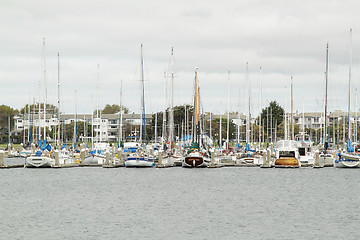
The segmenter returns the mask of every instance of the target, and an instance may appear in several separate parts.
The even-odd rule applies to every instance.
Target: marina
[[[184,169],[180,167],[162,169],[143,169],[65,168],[56,170],[48,169],[12,169],[0,172],[1,188],[0,202],[2,203],[0,225],[4,239],[38,238],[38,227],[52,230],[42,232],[42,238],[59,239],[119,238],[140,238],[165,239],[170,237],[174,239],[224,238],[231,239],[239,238],[250,239],[297,239],[301,238],[354,239],[358,236],[357,224],[360,213],[358,209],[346,207],[359,202],[359,184],[358,171],[336,168],[315,169],[311,168],[285,169],[236,168],[202,169]],[[338,231],[334,226],[344,219],[354,219],[343,226],[343,231]]]
[[[33,0],[29,1],[0,1],[1,30],[0,53],[0,240],[21,239],[140,239],[174,239],[309,240],[356,240],[360,239],[360,107],[359,103],[360,71],[360,1],[350,0],[283,1],[263,0],[193,1],[189,0],[173,1],[104,1],[64,0],[55,2]]]

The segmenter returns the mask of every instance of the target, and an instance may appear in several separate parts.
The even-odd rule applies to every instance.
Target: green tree
[[[119,112],[120,110],[120,106],[116,104],[111,104],[113,105],[107,104],[106,104],[103,110],[101,110],[99,111],[103,114],[114,114]],[[122,110],[123,110],[125,114],[128,114],[129,113],[129,109],[127,107],[123,106],[122,105]],[[96,114],[96,110],[95,109],[94,114]]]
[[[58,108],[55,106],[51,104],[46,104],[46,113],[49,114],[57,114],[58,112]],[[31,113],[37,114],[39,111],[39,104],[37,103],[30,105],[30,109]],[[27,104],[22,108],[20,109],[20,113],[23,114],[25,113],[28,114],[29,108],[29,104]],[[42,114],[44,107],[44,103],[40,103],[40,111]]]
[[[65,135],[66,141],[73,141],[74,135],[74,128],[75,122],[71,122],[73,123],[67,124],[65,126]],[[78,142],[80,137],[80,136],[84,136],[84,122],[80,121],[78,121],[76,125],[77,139]],[[87,136],[91,136],[91,124],[87,124]],[[95,137],[95,132],[94,135]],[[53,134],[52,132],[51,134]]]
[[[264,130],[266,137],[267,131],[267,129],[277,127],[283,122],[284,114],[284,109],[275,101],[271,101],[268,107],[262,109],[261,116],[262,126]],[[272,122],[272,126],[271,124]]]
[[[220,118],[216,118],[218,119],[212,119],[212,136],[215,142],[216,140],[217,144],[220,144],[220,138],[219,140],[220,134]],[[234,139],[236,139],[237,135],[236,136],[237,131],[237,127],[234,123],[230,121],[229,124],[229,139],[230,141]],[[227,135],[227,119],[223,118],[222,118],[221,123],[221,128],[222,142],[226,141]],[[208,121],[206,124],[206,128],[208,129],[210,128],[209,123]]]
[[[8,141],[8,119],[10,116],[10,125],[11,129],[14,129],[14,116],[20,113],[19,112],[19,111],[8,106],[4,105],[0,105],[0,141],[3,143]]]
[[[193,113],[193,106],[189,105],[182,105],[180,106],[175,106],[174,109],[174,135],[177,136],[179,132],[181,133],[182,124],[184,123],[184,126],[186,122],[185,115],[185,107],[188,113],[189,129],[191,124]],[[162,135],[163,120],[163,116],[164,116],[163,112],[158,112],[157,115],[157,123],[155,123],[155,114],[152,115],[152,118],[150,124],[147,128],[147,137],[148,141],[154,139],[155,135],[155,124],[157,125],[158,137]],[[169,113],[169,108],[165,110],[166,116],[166,120],[167,128],[169,125],[168,119]],[[168,132],[168,128],[167,130],[166,132]]]

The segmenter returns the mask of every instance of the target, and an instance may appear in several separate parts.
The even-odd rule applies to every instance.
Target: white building
[[[62,114],[60,117],[60,122],[61,126],[75,122],[85,122],[86,125],[93,125],[94,135],[94,141],[99,142],[114,142],[118,141],[120,120],[120,116],[118,112],[117,114],[103,114],[97,119],[95,115],[95,119],[91,114],[77,114],[75,117],[75,114]],[[42,128],[46,127],[49,131],[58,127],[59,123],[57,116],[51,114],[47,114],[44,121],[44,115],[37,115],[32,115],[18,116],[14,117],[15,125],[15,130],[26,130],[30,129],[35,137],[38,137],[38,132],[33,129]],[[137,126],[141,124],[141,114],[122,114],[123,121],[123,125],[126,123]],[[91,137],[91,132],[85,134],[88,136],[79,136],[81,140],[86,140],[90,141]],[[153,114],[146,114],[145,119],[146,125],[150,122]]]

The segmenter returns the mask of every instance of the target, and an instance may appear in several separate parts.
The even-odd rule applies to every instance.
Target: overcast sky
[[[0,74],[1,88],[0,103],[19,109],[35,98],[44,101],[43,63],[42,51],[44,37],[46,41],[47,103],[57,105],[57,52],[60,54],[61,112],[73,113],[77,104],[78,113],[90,113],[96,106],[97,65],[99,64],[99,105],[119,103],[121,81],[123,81],[123,102],[131,111],[140,112],[140,44],[144,45],[146,92],[146,112],[150,113],[164,110],[164,72],[168,69],[171,47],[174,47],[175,67],[175,84],[174,103],[178,105],[192,102],[194,74],[195,67],[199,67],[198,72],[201,89],[201,100],[204,110],[218,113],[227,111],[227,85],[230,78],[230,111],[246,111],[246,80],[250,81],[252,114],[256,115],[260,109],[259,89],[260,77],[259,68],[262,67],[262,107],[274,100],[290,110],[290,79],[293,75],[294,97],[294,108],[302,112],[303,104],[305,111],[323,111],[325,59],[326,43],[329,42],[330,61],[329,82],[329,109],[347,110],[350,47],[352,54],[352,109],[355,110],[356,90],[359,86],[360,2],[355,0],[237,0],[209,1],[183,0],[176,1],[162,0],[146,1],[98,0],[64,0],[60,1],[38,0],[0,0]],[[353,29],[351,48],[349,29]],[[249,74],[246,78],[246,62],[249,66]]]

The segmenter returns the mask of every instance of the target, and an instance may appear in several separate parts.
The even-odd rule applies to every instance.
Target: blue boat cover
[[[349,139],[347,143],[347,152],[351,153],[354,152],[354,149],[353,149],[351,140]]]
[[[46,140],[41,141],[40,139],[39,141],[39,146],[41,150],[46,150],[51,151],[51,147],[50,145],[49,143],[48,145]]]
[[[251,150],[250,147],[250,146],[247,142],[246,145],[245,152],[255,152],[255,150]]]

